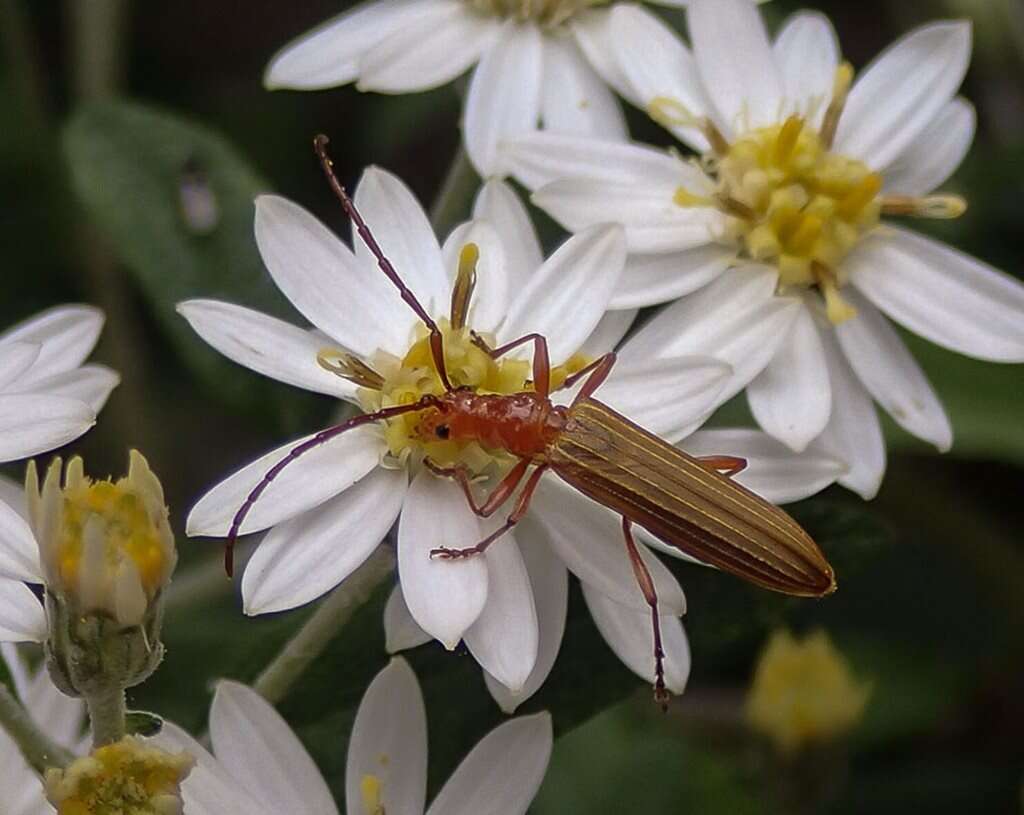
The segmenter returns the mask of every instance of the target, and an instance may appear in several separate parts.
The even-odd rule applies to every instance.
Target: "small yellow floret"
[[[855,681],[844,658],[833,646],[824,631],[819,631],[798,642],[787,631],[777,631],[771,638],[760,658],[746,704],[747,717],[752,727],[769,737],[782,752],[791,753],[811,744],[828,741],[844,734],[859,722],[870,695],[870,685]]]
[[[60,815],[180,815],[183,811],[180,787],[194,765],[194,759],[185,752],[173,754],[148,745],[134,737],[128,736],[117,742],[98,748],[89,755],[76,761],[65,770],[51,769],[46,772],[45,789],[47,798]]]
[[[61,463],[58,458],[50,467],[40,494],[34,466],[30,465],[27,486],[30,506],[35,508],[33,523],[37,531],[49,590],[74,599],[80,612],[105,611],[125,625],[139,624],[149,603],[169,581],[177,559],[161,485],[139,452],[131,451],[129,474],[115,482],[109,479],[94,481],[84,476],[81,458],[69,461],[64,487],[60,487]]]

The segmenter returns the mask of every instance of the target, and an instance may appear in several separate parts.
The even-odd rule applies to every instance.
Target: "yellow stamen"
[[[882,213],[887,215],[902,216],[911,216],[932,219],[954,219],[963,215],[967,208],[967,201],[959,195],[941,194],[923,197],[905,196],[884,196],[881,203]]]
[[[831,148],[835,138],[841,116],[845,106],[854,76],[853,66],[844,61],[837,68],[834,79],[831,100],[824,116],[820,132],[820,138],[823,145],[827,148]]]
[[[365,774],[360,781],[360,792],[365,815],[386,815],[382,800],[382,794],[383,784],[378,776],[371,774]]]
[[[804,121],[801,117],[793,115],[789,117],[783,125],[775,144],[775,163],[780,166],[786,166],[792,155],[804,126]]]
[[[684,207],[702,207],[713,206],[713,202],[711,198],[695,194],[680,186],[676,190],[673,196],[673,201],[677,206]]]
[[[381,389],[384,381],[382,376],[361,360],[349,353],[339,349],[328,348],[319,350],[317,356],[317,362],[322,368],[362,387],[377,390]]]
[[[462,248],[459,255],[457,276],[452,292],[450,311],[450,320],[453,330],[458,331],[465,327],[467,314],[476,282],[476,268],[479,258],[479,247],[474,243],[467,243]]]
[[[865,176],[848,191],[839,201],[836,212],[839,217],[846,219],[851,219],[855,217],[872,201],[876,198],[881,189],[883,181],[881,176],[875,173],[871,173]]]

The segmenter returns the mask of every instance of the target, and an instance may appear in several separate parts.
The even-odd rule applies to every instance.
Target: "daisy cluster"
[[[876,403],[907,431],[946,452],[954,433],[940,400],[892,323],[967,356],[998,362],[1024,362],[1024,285],[995,268],[903,226],[906,218],[956,218],[967,203],[942,189],[967,152],[976,129],[973,107],[957,94],[969,64],[972,34],[966,22],[937,22],[908,33],[859,72],[845,61],[830,21],[816,12],[795,13],[771,38],[754,0],[664,0],[686,15],[689,41],[643,4],[598,0],[370,0],[294,41],[273,58],[265,74],[266,87],[311,90],[354,83],[359,90],[393,94],[427,90],[467,75],[461,144],[478,180],[461,223],[442,235],[403,180],[379,167],[366,168],[348,200],[318,139],[321,161],[353,224],[345,241],[301,205],[274,194],[255,199],[255,241],[269,276],[303,319],[299,324],[199,294],[177,310],[203,340],[232,361],[282,383],[338,400],[339,423],[287,441],[224,479],[198,499],[187,516],[187,535],[220,538],[253,535],[239,587],[247,616],[287,611],[344,588],[379,547],[394,553],[398,572],[383,614],[387,650],[392,654],[434,642],[472,654],[497,705],[509,715],[542,687],[563,644],[572,574],[598,630],[625,666],[663,692],[683,693],[691,670],[684,589],[660,555],[716,565],[767,588],[818,596],[835,590],[831,569],[809,537],[783,552],[719,519],[738,505],[775,530],[793,522],[776,508],[838,483],[870,500],[881,485],[887,455]],[[9,644],[2,652],[19,697],[0,696],[0,709],[19,712],[22,730],[0,731],[1,797],[13,812],[339,812],[326,783],[286,721],[255,690],[228,680],[216,685],[206,744],[167,722],[152,739],[125,735],[124,690],[145,680],[160,664],[164,595],[178,560],[162,487],[142,455],[132,450],[127,477],[90,480],[80,458],[26,469],[25,488],[0,480],[0,639],[43,643],[47,670],[31,669]],[[345,780],[346,812],[525,813],[544,776],[553,741],[548,713],[510,719],[482,739],[427,808],[427,716],[416,677],[399,656],[367,688],[350,734]],[[88,306],[62,306],[0,334],[0,462],[16,462],[63,446],[89,430],[119,377],[86,360],[99,336],[103,316]],[[555,436],[585,421],[576,406],[596,403],[661,459],[589,464],[600,475],[617,466],[656,492],[664,461],[686,462],[696,483],[724,497],[688,504],[683,533],[668,534],[656,511],[600,499],[601,491],[549,472]],[[622,101],[641,109],[679,142],[667,150],[630,140]],[[772,586],[771,569],[793,568],[794,551],[820,570],[812,591]],[[565,230],[564,240],[546,252],[514,181]],[[702,428],[716,410],[743,392],[757,427]],[[773,700],[793,696],[780,671],[758,702],[757,722],[794,719]],[[859,690],[833,719],[807,723],[816,736],[847,728],[867,700]],[[760,545],[716,561],[700,541],[733,533]],[[543,446],[507,420],[542,410]],[[88,711],[94,750],[81,735]]]

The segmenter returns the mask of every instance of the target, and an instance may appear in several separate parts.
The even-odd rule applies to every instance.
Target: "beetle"
[[[231,574],[233,548],[246,515],[262,493],[286,466],[304,453],[353,428],[418,412],[415,434],[422,441],[477,442],[483,449],[512,455],[517,461],[482,502],[475,497],[469,473],[463,466],[442,467],[426,458],[423,464],[439,476],[455,479],[475,515],[489,517],[511,501],[511,509],[504,523],[484,539],[464,548],[443,547],[432,550],[429,556],[455,560],[481,554],[523,518],[543,474],[549,470],[578,491],[621,515],[624,544],[638,584],[652,615],[657,700],[666,702],[658,600],[654,582],[639,552],[631,530],[634,523],[675,549],[767,589],[791,595],[814,597],[830,594],[836,587],[833,570],[814,541],[789,515],[731,479],[747,465],[744,459],[730,456],[692,457],[639,426],[593,396],[615,366],[615,352],[605,354],[566,378],[561,388],[581,386],[569,405],[555,405],[551,399],[551,369],[546,338],[534,332],[492,349],[479,335],[470,333],[474,343],[494,359],[532,343],[532,389],[512,394],[477,393],[472,387],[453,387],[446,365],[442,330],[399,276],[335,174],[326,147],[329,139],[321,135],[314,140],[315,151],[331,188],[380,269],[427,329],[431,358],[444,392],[423,395],[412,403],[391,406],[354,417],[326,429],[298,445],[266,472],[234,515],[226,543],[225,566]],[[475,284],[475,263],[461,264],[451,301],[451,325],[462,329]],[[351,380],[364,383],[374,372],[346,354],[341,364],[324,366]]]

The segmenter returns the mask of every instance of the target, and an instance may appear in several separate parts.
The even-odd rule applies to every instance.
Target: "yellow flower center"
[[[860,720],[870,695],[870,685],[854,681],[844,657],[833,647],[825,632],[819,631],[798,642],[787,631],[779,631],[773,635],[759,660],[746,705],[747,717],[753,727],[773,740],[781,751],[792,752],[811,743],[827,741],[848,731]]]
[[[577,13],[587,8],[607,4],[611,0],[466,0],[472,8],[483,14],[516,20],[520,22],[533,21],[543,26],[554,27],[564,22]]]
[[[505,356],[494,358],[486,349],[495,348],[495,338],[489,333],[472,331],[466,323],[472,292],[475,286],[476,265],[479,255],[477,246],[469,242],[461,251],[457,278],[453,288],[450,317],[438,319],[437,324],[442,334],[446,370],[453,388],[467,387],[478,393],[507,395],[533,390],[531,362],[527,359]],[[386,407],[413,404],[426,395],[442,395],[445,389],[435,366],[426,326],[419,325],[409,350],[400,358],[378,350],[369,365],[340,350],[324,348],[317,357],[321,366],[362,386],[358,392],[359,405],[368,413]],[[384,431],[390,457],[397,466],[421,462],[425,457],[441,467],[464,466],[474,475],[495,474],[514,463],[514,459],[501,451],[486,450],[475,442],[456,439],[425,438],[418,432],[419,412],[411,412],[386,421]],[[550,388],[558,389],[571,374],[583,369],[591,361],[582,354],[575,354],[563,364],[550,370]]]
[[[58,545],[60,580],[66,585],[77,585],[85,551],[86,527],[91,526],[90,534],[102,535],[104,560],[111,574],[116,574],[124,558],[130,559],[137,570],[143,587],[150,597],[164,584],[168,565],[160,532],[150,515],[143,499],[133,489],[126,477],[114,483],[110,480],[94,481],[86,479],[76,485],[67,487],[64,492],[63,519]]]
[[[96,749],[88,756],[78,759],[67,770],[51,769],[46,772],[45,785],[47,798],[56,808],[59,815],[177,815],[183,811],[180,786],[194,765],[194,759],[186,753],[172,754],[145,744],[135,737],[129,736],[117,742]]]
[[[701,129],[712,147],[701,163],[715,188],[711,194],[696,194],[682,187],[675,192],[674,203],[682,207],[716,207],[728,216],[725,235],[715,236],[738,246],[743,257],[778,267],[780,289],[813,288],[821,292],[830,321],[837,324],[855,315],[855,310],[842,299],[839,290],[847,282],[841,263],[861,238],[877,226],[881,214],[939,218],[957,218],[967,206],[961,197],[944,195],[916,197],[882,195],[883,177],[862,162],[832,151],[832,144],[853,76],[852,67],[843,63],[836,72],[832,99],[816,132],[801,115],[792,115],[780,124],[749,131],[729,143],[711,122],[693,116],[680,102],[668,97],[656,97],[647,108],[651,116],[662,124],[692,126]]]

